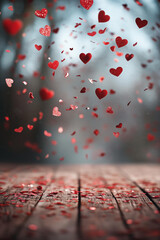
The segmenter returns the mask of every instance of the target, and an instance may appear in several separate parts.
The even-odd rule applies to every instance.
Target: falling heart
[[[43,46],[35,44],[35,48],[39,51],[43,48],[41,47]]]
[[[105,11],[101,10],[98,15],[98,21],[102,23],[102,22],[106,22],[110,20],[110,16],[109,15],[105,15]]]
[[[54,95],[54,91],[52,90],[50,90],[46,88],[41,88],[39,93],[42,100],[47,100],[51,99]]]
[[[19,128],[14,129],[15,132],[20,133],[23,131],[23,127],[19,127]]]
[[[5,80],[8,87],[12,87],[13,81],[14,83],[13,79],[9,78],[6,78]]]
[[[93,0],[80,0],[80,4],[87,10],[89,10],[91,8],[93,4]]]
[[[118,138],[120,134],[118,133],[120,132],[113,132],[113,135],[117,138]]]
[[[116,69],[112,68],[109,70],[111,74],[118,77],[121,73],[122,73],[123,69],[122,67],[117,67]]]
[[[100,99],[104,98],[107,94],[108,93],[107,90],[102,90],[99,88],[98,87],[95,91],[96,94],[99,99]]]
[[[9,33],[9,34],[14,36],[15,35],[22,29],[23,25],[22,21],[18,19],[14,20],[13,20],[9,18],[5,19],[3,21],[3,26],[7,33]]]
[[[40,34],[45,36],[49,37],[51,32],[51,29],[49,25],[45,25],[45,27],[44,28],[40,28],[39,30]]]
[[[55,70],[58,68],[59,64],[59,62],[57,61],[53,61],[55,62],[49,62],[48,65],[49,67]]]
[[[41,9],[43,10],[36,10],[35,13],[36,16],[41,18],[45,18],[48,12],[46,8]]]
[[[134,54],[126,54],[125,57],[127,61],[131,60],[134,56]]]
[[[140,18],[136,18],[136,20],[135,21],[138,27],[141,28],[145,27],[148,23],[148,21],[146,20],[141,20]]]
[[[118,47],[119,48],[120,48],[128,44],[128,40],[127,39],[123,39],[119,36],[115,38],[117,39],[115,40]]]
[[[86,53],[81,53],[79,56],[81,60],[84,64],[86,64],[91,60],[92,56],[92,54],[90,53],[84,54]]]
[[[56,116],[57,117],[61,116],[61,112],[59,111],[58,107],[54,107],[53,110],[52,115]]]

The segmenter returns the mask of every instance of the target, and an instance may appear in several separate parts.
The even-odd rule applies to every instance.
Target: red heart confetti
[[[106,22],[110,20],[110,16],[109,15],[105,15],[105,11],[101,10],[98,15],[98,21],[101,23]]]
[[[120,124],[116,125],[116,128],[122,128],[122,123],[118,123]]]
[[[99,130],[97,129],[95,129],[93,133],[97,136],[99,135]]]
[[[45,18],[48,12],[46,8],[41,9],[43,10],[36,10],[35,13],[36,16],[41,18]]]
[[[86,64],[91,60],[92,56],[92,54],[90,53],[84,54],[86,53],[81,53],[79,56],[79,57],[84,64]]]
[[[122,67],[117,67],[116,69],[112,68],[109,70],[111,74],[118,77],[121,73],[122,73],[123,69]]]
[[[15,35],[22,29],[23,25],[22,21],[18,19],[14,20],[13,20],[9,18],[5,19],[4,19],[2,23],[3,23],[3,26],[7,33],[8,33],[13,36]]]
[[[134,56],[134,54],[126,54],[125,57],[127,61],[130,61]]]
[[[138,27],[141,28],[145,27],[148,23],[148,21],[146,20],[141,20],[140,18],[136,18],[135,21]]]
[[[61,116],[61,112],[59,111],[58,107],[54,107],[52,113],[52,115],[57,117]]]
[[[83,7],[87,10],[88,10],[92,7],[93,3],[93,0],[80,0],[80,3],[82,6]]]
[[[45,36],[49,37],[51,33],[51,29],[49,25],[45,25],[45,27],[44,28],[40,28],[39,30],[40,34]]]
[[[16,128],[13,130],[17,133],[21,133],[23,131],[23,127],[18,127],[20,128]]]
[[[58,68],[59,64],[60,63],[56,60],[53,62],[49,62],[48,65],[49,67],[55,70]]]
[[[111,114],[115,113],[114,112],[111,106],[108,106],[106,110],[107,113]]]
[[[117,139],[118,138],[120,134],[118,133],[120,132],[113,132],[113,137],[114,135]]]
[[[128,44],[128,40],[127,39],[123,39],[119,36],[115,38],[117,39],[115,40],[118,47],[119,48],[120,48]]]
[[[41,47],[43,46],[35,44],[35,48],[39,51],[43,48]]]
[[[54,95],[54,91],[52,90],[50,90],[46,88],[41,88],[39,93],[42,100],[47,100],[51,99]]]
[[[8,87],[12,87],[12,85],[14,81],[14,80],[10,78],[6,78],[5,80]]]
[[[98,87],[95,91],[96,94],[99,99],[101,99],[105,97],[106,95],[107,97],[107,92],[108,94],[107,90],[102,90],[99,88]]]

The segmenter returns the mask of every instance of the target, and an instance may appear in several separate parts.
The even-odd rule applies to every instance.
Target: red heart
[[[8,19],[4,19],[3,22],[3,26],[6,31],[7,32],[11,35],[15,35],[20,31],[23,26],[23,25],[22,21],[17,19],[15,20],[14,20],[7,18]]]
[[[43,48],[41,47],[43,46],[35,44],[35,48],[39,51]]]
[[[125,57],[127,61],[131,60],[134,56],[134,54],[126,54]]]
[[[128,42],[127,39],[123,39],[119,36],[117,37],[116,38],[116,43],[119,49],[120,48],[124,46],[127,45]]]
[[[15,132],[20,133],[23,131],[23,127],[18,127],[20,128],[14,129]]]
[[[43,36],[48,36],[49,38],[51,31],[51,29],[49,25],[45,25],[45,27],[44,28],[40,28],[39,30],[40,34],[45,35]]]
[[[116,128],[122,128],[122,123],[118,123],[120,124],[116,125]]]
[[[117,138],[118,138],[120,134],[118,133],[120,132],[113,132],[113,135]]]
[[[81,53],[79,56],[81,60],[84,64],[88,63],[91,59],[92,58],[92,54],[90,53],[84,54],[86,53]]]
[[[117,76],[117,77],[122,73],[123,69],[122,67],[117,67],[116,69],[112,68],[109,70],[111,74]]]
[[[59,62],[57,61],[53,61],[55,62],[49,62],[48,65],[49,67],[55,70],[58,68],[59,64]]]
[[[100,99],[104,98],[107,94],[108,93],[107,90],[102,90],[99,88],[98,87],[95,91],[96,94],[99,99]]]
[[[101,10],[98,15],[98,21],[101,22],[106,22],[110,20],[110,16],[109,15],[105,15],[105,11]]]
[[[35,13],[36,16],[41,18],[45,18],[48,12],[46,8],[41,9],[43,10],[36,10]]]
[[[80,4],[87,10],[91,9],[90,8],[93,4],[93,0],[80,0]]]
[[[141,28],[147,25],[148,23],[148,21],[146,20],[141,20],[140,18],[136,18],[136,20],[135,21],[138,27]]]
[[[51,99],[54,95],[54,91],[52,90],[50,90],[46,88],[41,88],[39,93],[42,100],[47,100]]]
[[[100,130],[96,129],[92,132],[97,136],[99,135],[99,131]]]

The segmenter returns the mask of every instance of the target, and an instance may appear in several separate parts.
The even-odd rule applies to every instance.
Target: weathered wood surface
[[[0,167],[0,240],[43,240],[50,240],[54,239],[59,240],[65,239],[70,240],[96,240],[100,239],[105,240],[144,240],[156,240],[160,239],[160,165],[90,165],[61,166],[25,165],[19,166],[2,164]]]

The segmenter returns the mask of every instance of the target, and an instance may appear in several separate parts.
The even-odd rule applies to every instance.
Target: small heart
[[[98,21],[101,22],[106,22],[110,20],[110,16],[109,15],[105,15],[105,11],[101,10],[98,15]]]
[[[53,110],[52,115],[57,116],[57,117],[61,116],[61,112],[59,111],[58,107],[54,107]]]
[[[96,31],[94,31],[90,33],[87,33],[88,36],[95,36],[96,35]]]
[[[85,93],[86,92],[86,88],[84,87],[83,87],[80,92],[81,93]]]
[[[99,99],[100,99],[104,98],[107,94],[108,93],[107,90],[102,90],[99,88],[98,87],[95,91],[96,94]]]
[[[19,128],[14,129],[15,132],[20,133],[23,131],[23,127],[19,127]]]
[[[46,88],[41,88],[39,93],[42,100],[47,100],[51,99],[54,95],[54,91],[52,90],[50,90]]]
[[[127,39],[123,39],[119,36],[115,38],[117,39],[115,40],[118,47],[119,48],[123,47],[123,46],[127,45],[128,41]]]
[[[8,9],[11,11],[13,11],[13,6],[9,6]]]
[[[43,10],[36,10],[35,13],[36,16],[41,18],[45,18],[48,12],[46,8],[41,9]]]
[[[113,135],[117,138],[118,138],[120,134],[118,133],[120,132],[113,132]]]
[[[8,87],[12,87],[13,81],[14,83],[13,79],[9,78],[6,78],[5,80]]]
[[[87,10],[88,10],[92,7],[93,3],[93,0],[80,0],[80,3],[82,6],[83,7]]]
[[[120,124],[116,125],[116,128],[122,128],[122,123],[118,123]]]
[[[27,128],[30,130],[32,130],[34,126],[29,124],[28,123]]]
[[[35,48],[39,51],[43,48],[41,47],[43,46],[35,44]]]
[[[107,113],[111,114],[115,113],[114,112],[111,106],[108,106],[106,110]]]
[[[92,56],[92,54],[90,53],[84,54],[86,53],[81,53],[79,56],[81,60],[84,64],[86,64],[91,60]]]
[[[11,35],[15,36],[13,35],[15,35],[22,29],[23,25],[22,21],[18,19],[14,20],[13,20],[9,18],[5,19],[3,21],[3,26],[6,31],[7,32]]]
[[[126,54],[125,57],[127,61],[131,60],[134,56],[134,54]]]
[[[118,77],[121,73],[122,73],[123,69],[122,67],[117,67],[116,69],[112,68],[109,70],[111,74]]]
[[[51,32],[51,29],[49,25],[45,25],[45,27],[44,28],[40,28],[39,30],[40,34],[45,36],[49,37]]]
[[[59,62],[57,61],[53,61],[55,62],[50,62],[48,63],[48,67],[49,67],[55,70],[58,68],[59,64]]]
[[[148,21],[146,20],[141,20],[140,18],[136,18],[135,21],[138,27],[141,28],[145,27],[148,23]]]
[[[99,135],[99,130],[97,129],[95,129],[93,133],[97,136]]]

